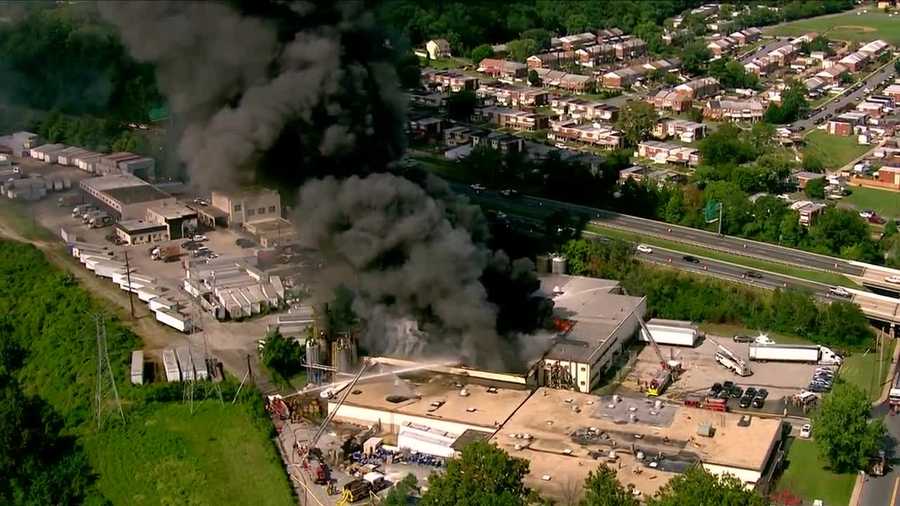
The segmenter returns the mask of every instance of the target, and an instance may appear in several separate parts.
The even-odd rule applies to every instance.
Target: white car
[[[874,211],[868,210],[864,210],[858,213],[861,218],[867,219],[871,218],[874,214]]]
[[[809,439],[811,436],[811,424],[804,424],[801,428],[800,433],[800,437],[805,439]]]
[[[828,290],[830,294],[838,297],[847,298],[851,297],[851,293],[846,289],[842,287],[833,287]]]
[[[192,237],[192,241],[196,242],[200,242],[207,241],[208,239],[208,237],[204,235],[195,235]]]
[[[636,248],[637,251],[642,253],[649,254],[653,252],[653,250],[650,246],[643,244],[639,244]]]
[[[892,275],[885,278],[884,278],[886,282],[894,284],[900,284],[900,275]]]

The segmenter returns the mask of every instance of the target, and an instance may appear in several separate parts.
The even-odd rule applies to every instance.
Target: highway
[[[900,472],[896,463],[889,466],[888,472],[883,477],[873,477],[867,476],[863,485],[858,505],[863,506],[900,506]],[[888,414],[888,404],[882,404],[872,409],[872,418],[883,417],[889,436],[895,443],[900,440],[900,417]],[[888,453],[889,460],[896,459],[899,455]],[[888,445],[893,448],[894,444]],[[895,449],[889,451],[897,452]]]
[[[861,98],[867,94],[865,90],[867,88],[874,90],[876,86],[887,80],[893,80],[897,73],[894,64],[894,59],[863,82],[863,85],[844,95],[837,99],[831,101],[822,108],[811,114],[808,118],[799,120],[791,124],[791,128],[797,132],[808,130],[815,127],[815,122],[821,118],[825,118],[829,115],[834,116],[841,110],[849,104],[854,103],[857,98]]]
[[[803,267],[858,276],[862,276],[866,267],[845,260],[809,252],[731,236],[721,236],[715,233],[622,214],[590,207],[547,199],[524,196],[512,198],[490,191],[476,191],[465,185],[453,184],[453,188],[458,192],[468,195],[474,202],[486,204],[490,207],[507,208],[522,208],[523,213],[527,215],[548,214],[560,210],[588,218],[596,224],[629,232],[654,236],[672,241],[700,246],[713,250]],[[727,208],[723,219],[728,220]]]

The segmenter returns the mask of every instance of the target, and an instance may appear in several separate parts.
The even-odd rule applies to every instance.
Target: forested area
[[[207,480],[240,483],[239,479],[228,475],[228,465],[220,471],[224,476],[197,476],[210,471],[194,452],[234,450],[260,459],[260,476],[269,483],[272,497],[288,499],[291,494],[269,439],[272,431],[256,391],[245,388],[235,407],[205,406],[201,415],[211,419],[210,409],[220,409],[215,415],[222,425],[215,439],[209,437],[207,419],[197,428],[182,403],[182,384],[158,383],[135,388],[128,384],[130,351],[142,347],[139,338],[106,311],[108,352],[127,419],[155,419],[157,426],[135,425],[134,421],[124,424],[114,415],[115,406],[109,398],[102,429],[98,429],[94,400],[97,366],[94,316],[105,311],[70,275],[53,267],[36,247],[0,240],[0,474],[0,504],[101,504],[142,493],[155,494],[168,504],[206,503],[211,495],[226,493],[231,485],[218,484],[208,490],[185,481],[186,476],[199,483]],[[227,382],[220,384],[224,395],[231,399],[238,385]],[[199,383],[195,393],[198,409],[208,392]]]
[[[647,296],[649,317],[656,317],[716,323],[729,323],[801,336],[817,343],[850,350],[864,346],[873,336],[865,317],[857,306],[849,302],[837,301],[827,304],[817,302],[811,294],[792,289],[769,292],[662,268],[652,267],[641,264],[633,256],[633,245],[619,240],[597,241],[578,239],[567,242],[561,249],[568,259],[568,268],[571,274],[618,279],[629,294]]]

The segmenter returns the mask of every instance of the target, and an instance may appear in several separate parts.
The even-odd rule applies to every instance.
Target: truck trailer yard
[[[673,358],[681,363],[684,371],[680,376],[665,392],[662,397],[680,401],[690,395],[704,395],[714,383],[732,382],[745,389],[749,386],[768,389],[769,397],[763,410],[769,412],[783,411],[783,398],[792,396],[806,387],[817,366],[813,364],[789,362],[749,362],[749,343],[735,343],[730,337],[707,335],[695,348],[660,345],[660,350],[666,359]],[[645,346],[639,353],[635,362],[622,384],[623,389],[636,392],[640,391],[639,382],[646,382],[659,368],[659,360],[651,346]],[[753,372],[750,376],[741,377],[726,369],[715,360],[715,354],[720,344],[730,350],[738,357],[744,359]]]

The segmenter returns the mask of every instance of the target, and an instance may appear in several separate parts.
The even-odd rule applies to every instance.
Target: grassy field
[[[840,371],[840,377],[844,380],[859,387],[864,390],[872,401],[877,400],[881,394],[889,371],[894,348],[893,341],[889,341],[885,348],[881,362],[881,378],[878,377],[879,365],[879,353],[874,350],[863,353],[857,353],[846,357]]]
[[[804,154],[811,153],[820,159],[826,168],[835,169],[843,166],[870,150],[872,146],[858,144],[855,136],[842,137],[828,134],[821,130],[813,130],[806,138],[807,145],[804,149]]]
[[[190,414],[188,405],[181,403],[152,404],[147,408],[131,414],[127,427],[107,431],[85,438],[85,446],[94,467],[99,473],[98,485],[103,494],[115,504],[233,504],[286,505],[295,504],[287,478],[266,431],[256,423],[243,406],[221,405],[216,401],[195,402],[194,414]]]
[[[794,439],[789,441],[790,447],[786,457],[787,467],[777,484],[777,490],[786,490],[806,500],[808,505],[815,499],[822,499],[826,505],[845,505],[849,503],[856,476],[854,473],[835,474],[823,467],[814,441]]]
[[[895,45],[900,44],[900,18],[890,16],[871,7],[867,13],[858,15],[854,12],[849,12],[841,15],[800,20],[773,28],[768,31],[777,35],[801,35],[807,32],[814,31],[833,39],[847,40],[865,43],[877,39],[883,39]]]
[[[592,224],[586,227],[588,231],[633,242],[640,242],[673,250],[683,253],[696,255],[774,273],[786,275],[821,283],[859,288],[858,286],[845,276],[839,274],[801,268],[774,262],[716,251],[706,248],[648,236],[644,236]]]
[[[851,195],[844,197],[842,201],[853,205],[859,209],[871,209],[875,211],[880,215],[887,218],[891,217],[896,218],[900,217],[900,193],[885,190],[860,187],[854,187],[849,189],[851,190]]]

